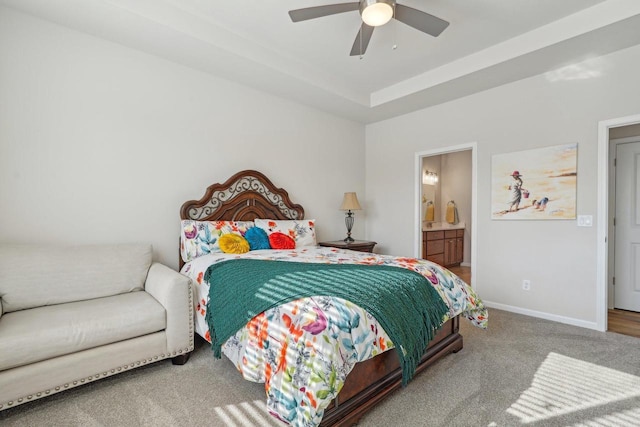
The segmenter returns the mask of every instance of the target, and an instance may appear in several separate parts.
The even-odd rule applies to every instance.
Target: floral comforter
[[[355,363],[366,360],[394,347],[388,336],[376,320],[364,310],[348,301],[339,298],[320,296],[290,302],[262,313],[254,318],[223,345],[222,350],[247,380],[264,383],[267,396],[267,405],[272,415],[294,426],[315,426],[320,423],[325,409],[340,390]],[[449,308],[449,315],[443,321],[460,314],[480,328],[487,328],[488,312],[472,288],[447,269],[426,260],[396,257],[322,247],[304,247],[292,250],[259,250],[240,255],[218,253],[202,256],[186,264],[181,271],[195,282],[198,301],[196,309],[196,332],[210,342],[211,341],[205,318],[209,287],[203,279],[204,273],[211,264],[232,259],[243,258],[322,263],[348,263],[398,266],[418,272],[430,280]]]

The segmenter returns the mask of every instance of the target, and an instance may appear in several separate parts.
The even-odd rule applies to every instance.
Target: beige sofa
[[[152,262],[152,246],[139,244],[66,247],[0,245],[0,411],[5,409],[131,369],[171,357],[176,364],[184,364],[193,348],[193,299],[190,279],[165,266]]]

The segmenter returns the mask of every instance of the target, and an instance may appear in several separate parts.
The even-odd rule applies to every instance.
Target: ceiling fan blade
[[[363,22],[354,42],[349,56],[359,56],[364,55],[374,30],[374,27],[368,25]]]
[[[404,23],[418,30],[435,37],[439,36],[450,23],[439,18],[419,10],[396,3],[395,10],[395,19]]]
[[[290,18],[295,22],[303,21],[317,18],[335,14],[357,10],[359,9],[359,2],[354,2],[352,3],[347,3],[328,5],[298,9],[289,11]]]

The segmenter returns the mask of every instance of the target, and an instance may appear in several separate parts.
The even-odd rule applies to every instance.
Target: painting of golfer
[[[523,220],[576,219],[577,151],[577,143],[509,153],[493,155],[491,168],[492,174],[492,219],[507,220]]]

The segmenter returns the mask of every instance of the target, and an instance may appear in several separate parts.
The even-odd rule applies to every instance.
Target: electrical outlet
[[[531,286],[531,281],[527,279],[526,279],[522,281],[522,289],[526,291],[529,291]]]

